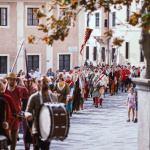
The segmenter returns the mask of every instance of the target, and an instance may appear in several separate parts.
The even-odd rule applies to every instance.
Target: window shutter
[[[105,19],[104,22],[104,27],[107,27],[107,21],[109,20]]]
[[[93,60],[96,61],[97,51],[97,47],[94,47]]]
[[[130,6],[127,6],[127,22],[129,22],[130,12]]]
[[[0,74],[7,74],[7,56],[0,56]]]
[[[112,48],[112,63],[115,57],[115,48]]]
[[[87,14],[87,27],[89,27],[89,14]]]
[[[116,24],[116,12],[113,12],[112,15],[112,26],[115,26]]]
[[[89,46],[86,46],[86,60],[89,60]]]
[[[126,42],[126,59],[129,59],[129,42]]]
[[[102,47],[102,61],[105,62],[105,47]]]

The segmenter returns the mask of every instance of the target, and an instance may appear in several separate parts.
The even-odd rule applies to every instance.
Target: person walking
[[[54,102],[58,102],[57,97],[56,95],[52,93],[49,89],[49,78],[45,76],[43,76],[39,78],[37,82],[39,83],[39,91],[35,93],[31,96],[30,95],[29,99],[25,113],[26,118],[30,121],[33,121],[32,128],[32,133],[34,137],[35,141],[34,150],[39,150],[41,147],[41,150],[49,150],[50,148],[50,142],[48,141],[43,141],[40,137],[39,135],[37,122],[39,109],[41,105],[42,104],[48,102],[52,103]]]
[[[16,107],[17,113],[19,114],[22,108],[21,101],[21,99],[28,99],[29,95],[28,91],[23,82],[21,78],[17,78],[16,75],[16,74],[10,72],[6,77],[6,78],[8,82],[8,87],[6,87],[5,94],[6,94],[12,97],[13,100]],[[10,126],[11,132],[11,140],[12,142],[10,150],[15,150],[18,134],[18,132],[20,125],[20,119],[17,117],[13,119]],[[18,80],[21,86],[16,85],[16,80]]]

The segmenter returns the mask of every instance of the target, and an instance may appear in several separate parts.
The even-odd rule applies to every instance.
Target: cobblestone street
[[[126,103],[127,93],[119,93],[118,95],[110,96],[106,93],[103,103],[103,107],[101,108],[95,108],[93,104],[92,99],[90,98],[86,101],[85,102],[84,106],[84,110],[83,110],[76,114],[73,114],[72,118],[70,120],[70,128],[69,132],[68,137],[65,141],[61,142],[62,141],[52,141],[51,144],[50,149],[53,150],[137,150],[137,131],[138,125],[132,122],[126,122],[127,118],[127,108]],[[17,144],[17,150],[23,150],[24,148],[22,137],[22,134],[20,134],[20,140]]]

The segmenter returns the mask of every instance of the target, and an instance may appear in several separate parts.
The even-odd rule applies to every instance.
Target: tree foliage
[[[111,8],[113,5],[115,10],[121,10],[123,5],[124,6],[130,6],[134,0],[52,0],[54,1],[50,1],[48,6],[43,5],[41,10],[35,10],[34,12],[37,16],[38,19],[45,18],[46,22],[45,24],[39,24],[38,26],[38,30],[42,30],[45,34],[45,36],[41,39],[46,42],[46,44],[52,45],[54,41],[60,40],[62,41],[68,36],[69,30],[68,26],[72,23],[74,27],[74,23],[76,20],[77,16],[83,8],[87,12],[91,13],[95,11],[96,10],[103,8],[105,13],[106,12],[111,12]],[[150,0],[144,0],[142,8],[136,12],[132,12],[132,13],[129,19],[129,23],[130,25],[135,26],[139,25],[139,27],[146,31],[150,31]],[[60,13],[64,14],[63,15],[63,16],[58,17],[53,14],[49,17],[46,16],[46,12],[52,12],[55,8],[56,10],[58,5],[61,9],[62,8]],[[113,45],[120,46],[124,40],[120,38],[115,37],[113,40]],[[109,39],[113,37],[113,30],[109,29],[105,34]],[[35,39],[36,39],[35,36],[31,35],[32,36],[28,37],[28,42],[30,43],[34,43]],[[140,0],[136,0],[136,3],[139,4]]]

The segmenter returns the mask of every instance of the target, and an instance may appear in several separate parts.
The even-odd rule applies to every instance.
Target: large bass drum
[[[37,122],[38,120],[38,129],[41,139],[45,141],[57,140],[61,140],[62,141],[67,137],[69,130],[70,123],[69,116],[68,112],[65,106],[65,104],[61,103],[57,104],[45,103],[43,103],[40,108],[39,110],[38,117]]]

